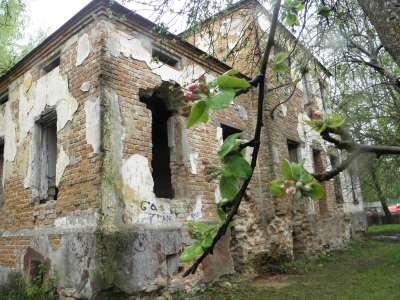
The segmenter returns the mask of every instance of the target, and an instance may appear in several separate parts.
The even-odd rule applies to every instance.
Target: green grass
[[[374,239],[368,238],[350,243],[348,249],[325,255],[318,255],[314,262],[308,261],[299,261],[281,265],[281,275],[272,280],[256,280],[257,287],[245,282],[240,282],[241,277],[228,278],[224,281],[214,284],[213,288],[189,298],[191,299],[206,300],[211,299],[215,300],[222,299],[239,300],[266,299],[270,300],[295,299],[313,299],[318,300],[322,299],[349,300],[360,299],[364,300],[375,299],[391,300],[400,299],[400,244],[382,242]],[[272,281],[277,286],[281,283],[289,284],[281,288],[270,287]],[[286,275],[290,273],[296,275]]]
[[[384,232],[395,231],[399,231],[400,233],[400,224],[387,224],[389,225],[373,226],[369,227],[367,232]]]

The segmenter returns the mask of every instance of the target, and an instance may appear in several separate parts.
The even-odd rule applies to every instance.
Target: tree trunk
[[[400,43],[399,45],[400,37],[400,0],[357,0],[359,4],[369,19],[376,29],[384,47],[393,58],[400,68]]]
[[[380,184],[377,178],[375,173],[375,169],[372,169],[370,170],[372,179],[374,185],[383,209],[385,213],[388,225],[389,224],[393,224],[393,220],[391,212],[389,210],[382,191]]]

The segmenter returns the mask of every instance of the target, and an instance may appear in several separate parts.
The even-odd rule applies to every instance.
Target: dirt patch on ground
[[[289,275],[282,276],[280,275],[269,276],[257,275],[244,275],[244,276],[240,278],[240,281],[244,282],[252,286],[266,288],[272,287],[278,290],[291,284],[288,280],[291,276]]]
[[[367,233],[366,236],[372,239],[376,239],[381,241],[384,242],[400,244],[400,232],[396,231],[392,232],[381,232],[371,233]]]

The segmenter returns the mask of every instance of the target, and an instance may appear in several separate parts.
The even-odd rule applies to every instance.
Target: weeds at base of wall
[[[0,293],[0,300],[51,300],[55,299],[55,295],[56,291],[55,288],[58,282],[57,274],[54,269],[52,272],[44,282],[43,279],[46,272],[46,266],[44,262],[41,262],[39,266],[39,275],[33,279],[33,283],[28,285],[26,283],[24,278],[19,278],[16,282],[20,289],[14,289],[6,294]]]

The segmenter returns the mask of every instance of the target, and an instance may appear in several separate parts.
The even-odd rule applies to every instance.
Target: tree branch
[[[279,11],[281,4],[281,0],[278,0],[274,8],[271,24],[270,32],[265,51],[263,56],[262,65],[260,69],[260,73],[255,77],[258,82],[259,79],[258,90],[258,106],[256,130],[252,141],[254,145],[251,165],[253,173],[256,165],[260,144],[261,129],[263,125],[262,121],[264,97],[265,81],[265,77],[268,59],[274,42],[274,38],[278,22]],[[208,254],[212,253],[215,246],[222,236],[224,236],[229,226],[229,224],[237,213],[239,207],[252,176],[245,180],[239,192],[232,201],[233,209],[228,215],[223,225],[219,228],[218,232],[214,238],[211,246],[204,251],[204,252],[188,270],[182,276],[186,277],[190,274],[194,274],[200,264]]]

